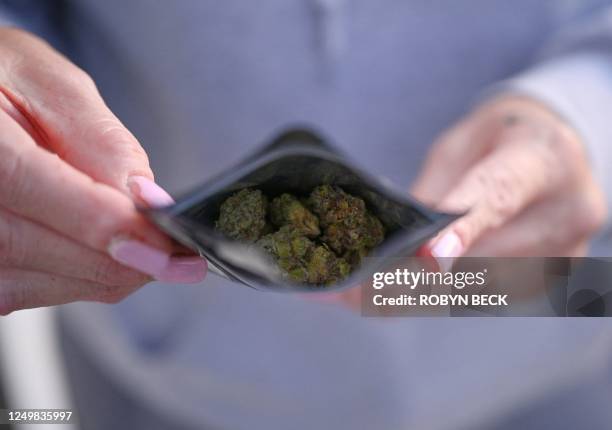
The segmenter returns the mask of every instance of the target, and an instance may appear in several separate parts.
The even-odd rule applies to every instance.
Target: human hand
[[[91,300],[114,303],[154,278],[171,282],[198,282],[205,276],[205,262],[198,257],[175,255],[180,248],[146,221],[136,210],[132,198],[152,205],[165,205],[172,199],[153,182],[153,175],[145,152],[134,137],[105,105],[90,77],[39,39],[20,30],[3,28],[0,33],[0,314],[4,315],[18,309],[58,304],[79,300]]]
[[[506,96],[482,105],[441,136],[434,145],[420,175],[411,190],[412,194],[427,205],[449,212],[469,212],[448,227],[417,253],[427,261],[431,255],[438,258],[466,256],[578,256],[584,253],[589,239],[604,223],[607,213],[604,197],[592,175],[583,144],[572,129],[544,106],[527,98]],[[369,286],[361,286],[338,293],[323,293],[313,298],[335,303],[340,302],[358,310],[361,302],[361,289]],[[451,259],[441,261],[445,266]]]
[[[605,222],[607,210],[603,194],[593,177],[584,146],[579,137],[564,121],[538,102],[524,97],[504,96],[483,104],[440,137],[433,147],[421,173],[411,190],[414,196],[427,204],[449,212],[470,211],[447,228],[425,248],[437,257],[480,256],[579,256],[584,254],[589,239]]]

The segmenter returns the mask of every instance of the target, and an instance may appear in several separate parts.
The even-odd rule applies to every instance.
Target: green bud
[[[280,228],[285,225],[290,225],[300,231],[306,236],[311,237],[315,237],[320,234],[318,218],[311,212],[296,198],[289,194],[285,193],[280,196],[272,200],[269,211],[271,223]]]
[[[317,285],[329,285],[340,281],[348,276],[351,270],[357,268],[368,252],[384,240],[385,230],[379,219],[368,211],[364,199],[348,194],[338,186],[322,185],[314,189],[307,198],[301,200],[290,194],[285,193],[273,199],[268,208],[267,199],[259,190],[245,189],[231,196],[221,205],[217,228],[230,238],[247,242],[254,242],[272,257],[287,280],[294,283],[305,283]]]
[[[323,185],[315,188],[311,193],[307,201],[309,207],[319,218],[320,225],[324,227],[337,222],[347,220],[351,220],[364,215],[366,211],[365,202],[361,199],[344,192],[340,187],[327,185]]]
[[[233,239],[245,242],[255,242],[262,234],[266,226],[267,199],[260,190],[243,189],[226,199],[220,206],[220,214],[216,224],[217,229],[227,236]]]

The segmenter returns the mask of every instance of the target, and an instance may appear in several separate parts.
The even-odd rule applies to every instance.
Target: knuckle
[[[20,77],[20,81],[26,81],[35,89],[44,94],[48,92],[49,88],[53,88],[53,93],[60,96],[57,104],[52,107],[59,114],[70,115],[71,110],[79,109],[92,101],[100,97],[95,83],[89,74],[53,50],[48,45],[42,49],[29,47],[27,51],[19,56],[15,56],[10,66],[10,75]],[[32,89],[26,91],[23,86],[17,82],[15,90],[28,104],[34,104],[32,96]]]
[[[85,71],[72,63],[68,63],[69,65],[69,75],[71,78],[73,86],[82,90],[83,88],[98,94],[97,86],[93,78]]]
[[[92,78],[84,71],[71,63],[66,61],[48,67],[52,69],[45,78],[56,88],[58,93],[62,94],[67,102],[57,107],[61,110],[68,110],[82,106],[86,106],[90,101],[92,97],[98,95],[98,91]]]
[[[82,138],[86,141],[96,142],[101,151],[114,155],[116,160],[123,166],[134,165],[143,170],[150,170],[148,155],[131,132],[114,115],[109,112],[102,117],[89,121],[87,126],[82,129]],[[70,154],[66,153],[65,156],[70,157]]]
[[[492,227],[498,226],[517,212],[520,205],[520,195],[517,189],[520,185],[521,181],[516,172],[509,168],[494,168],[486,171],[482,170],[477,174],[476,179],[479,185],[479,189],[483,190],[486,197],[485,203],[489,213],[490,221]]]
[[[89,129],[88,132],[91,138],[95,138],[102,145],[107,146],[113,149],[119,148],[128,150],[138,156],[146,155],[141,146],[137,143],[135,138],[116,117],[109,115],[108,117],[95,121]]]

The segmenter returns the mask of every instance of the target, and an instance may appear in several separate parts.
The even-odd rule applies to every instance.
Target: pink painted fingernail
[[[431,249],[432,256],[436,258],[441,269],[447,272],[450,271],[453,264],[453,260],[458,257],[463,253],[463,246],[459,237],[456,233],[450,232],[443,235],[439,240],[435,242]]]
[[[169,263],[161,274],[156,278],[161,281],[172,282],[197,283],[200,282],[205,278],[207,271],[207,266],[206,261],[202,258],[197,256],[189,257],[171,257]]]
[[[454,258],[460,256],[463,250],[463,246],[459,237],[456,233],[450,232],[443,235],[440,239],[436,241],[431,250],[432,255],[435,257],[447,257]]]
[[[174,203],[173,198],[162,188],[150,179],[143,176],[132,176],[127,180],[128,187],[133,195],[137,198],[139,198],[151,207],[162,207],[170,205]]]
[[[206,274],[206,261],[198,257],[172,257],[168,254],[135,240],[125,239],[114,239],[109,246],[108,251],[112,258],[122,264],[152,276],[158,280],[166,282],[193,283],[199,282],[203,280]]]

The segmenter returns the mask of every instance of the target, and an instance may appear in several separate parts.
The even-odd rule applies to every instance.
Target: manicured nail
[[[200,282],[205,278],[207,271],[207,266],[206,262],[203,258],[196,256],[190,257],[184,256],[186,257],[171,257],[168,264],[165,269],[157,278],[159,281],[173,282],[196,283]]]
[[[206,262],[202,259],[198,257],[172,257],[168,254],[136,240],[124,239],[117,239],[112,241],[109,246],[108,251],[112,258],[122,264],[154,277],[155,279],[166,282],[189,283],[194,283],[199,282],[204,279],[206,272]]]
[[[129,188],[134,197],[139,198],[151,207],[162,207],[170,205],[174,203],[173,198],[162,188],[150,179],[143,176],[131,176],[127,182]]]
[[[442,258],[446,257],[455,258],[459,256],[462,252],[463,248],[461,241],[458,235],[454,232],[450,232],[443,235],[440,239],[436,241],[431,250],[432,255],[435,257]]]
[[[431,249],[432,256],[436,258],[441,269],[446,272],[450,271],[453,263],[453,260],[461,255],[463,251],[463,246],[459,237],[456,233],[450,232],[445,234],[438,240],[434,244]]]

